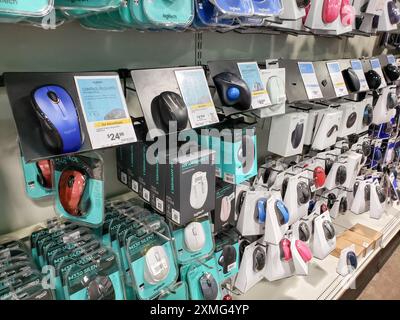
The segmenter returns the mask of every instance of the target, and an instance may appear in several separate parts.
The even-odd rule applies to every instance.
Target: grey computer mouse
[[[213,275],[209,273],[205,273],[200,279],[200,283],[201,289],[204,299],[205,300],[215,300],[218,296],[219,291],[218,284],[216,280],[213,276]]]

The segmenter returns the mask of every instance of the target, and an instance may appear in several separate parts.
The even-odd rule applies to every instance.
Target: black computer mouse
[[[349,89],[350,92],[355,92],[359,91],[361,87],[359,78],[353,68],[350,67],[342,71],[342,74],[348,89]]]
[[[346,127],[349,128],[353,127],[353,126],[356,122],[357,118],[357,114],[356,112],[352,112],[348,117],[346,123]]]
[[[390,81],[396,81],[400,76],[400,71],[398,67],[392,64],[389,64],[384,67],[384,70],[387,77]]]
[[[382,81],[381,77],[376,71],[371,69],[365,73],[365,75],[368,85],[371,90],[375,90],[379,88],[381,85]]]
[[[331,126],[333,127],[327,132],[327,136],[328,138],[332,136],[333,134],[339,130],[339,129],[338,125],[333,125],[335,126]]]
[[[389,1],[387,4],[389,19],[391,24],[394,25],[400,23],[400,11],[396,3],[398,1]]]
[[[358,264],[357,257],[354,251],[349,251],[347,254],[346,258],[346,262],[349,268],[351,268],[351,270],[355,270],[357,268]]]
[[[236,262],[237,253],[236,252],[235,248],[231,245],[226,245],[223,247],[223,251],[218,261],[219,265],[223,267],[223,273],[225,274],[229,272],[230,270],[227,268],[230,266],[234,263]]]
[[[348,210],[348,202],[346,197],[342,197],[339,204],[339,212],[344,213]]]
[[[364,190],[364,200],[366,201],[370,201],[370,198],[371,188],[370,184],[366,184]]]
[[[373,106],[371,104],[367,104],[365,107],[363,114],[363,125],[366,126],[370,126],[372,124],[373,118]]]
[[[391,110],[395,108],[398,104],[398,100],[397,96],[394,92],[390,92],[387,97],[387,110]]]
[[[168,91],[164,91],[160,95],[153,99],[152,106],[152,114],[155,124],[165,131],[165,132],[169,132],[169,126],[170,122],[175,122],[177,127],[177,131],[183,130],[187,127],[188,119],[188,111],[183,99],[180,95],[174,92]]]
[[[242,111],[247,110],[251,108],[252,98],[250,89],[245,81],[236,75],[232,73],[228,72],[224,72],[214,76],[213,80],[219,96],[223,105],[228,107],[232,107]]]
[[[359,185],[359,184],[358,180],[357,183],[356,181],[353,187],[353,197],[355,197],[357,193]]]
[[[306,182],[302,181],[300,181],[297,185],[297,196],[298,204],[301,205],[308,203],[311,197],[311,191],[309,186]]]
[[[335,229],[333,225],[330,221],[327,220],[323,222],[323,229],[325,237],[328,240],[330,240],[334,238],[336,234]]]
[[[377,29],[379,25],[380,16],[378,15],[374,15],[372,22],[372,29]]]
[[[386,200],[386,195],[385,191],[381,186],[377,185],[376,188],[376,192],[378,196],[379,201],[380,203],[384,203]]]
[[[253,254],[253,269],[255,272],[259,272],[263,270],[266,262],[266,250],[262,246],[258,246],[254,249]]]
[[[87,288],[88,300],[115,300],[115,291],[112,282],[110,278],[105,276],[97,276],[96,278],[88,283],[87,284]]]
[[[253,137],[249,135],[245,134],[242,137],[242,143],[238,150],[238,159],[242,165],[242,170],[244,175],[248,173],[252,170],[255,159],[255,153],[256,149],[254,143]]]
[[[311,0],[296,0],[296,1],[298,8],[305,8],[310,4]]]
[[[337,170],[336,175],[336,180],[335,178],[336,185],[342,185],[346,182],[347,176],[347,170],[346,166],[342,165],[340,165]]]
[[[284,199],[286,194],[287,189],[289,180],[289,177],[288,177],[284,178],[284,179],[282,183],[281,190],[281,195],[282,199]]]
[[[291,137],[291,141],[293,149],[297,149],[299,146],[303,137],[304,127],[304,123],[298,123],[292,133]]]
[[[79,116],[74,101],[68,92],[60,86],[56,85],[48,85],[37,88],[31,92],[31,96],[33,108],[40,123],[44,143],[50,150],[56,153],[69,153],[77,151],[81,148],[84,139],[81,130]]]
[[[337,196],[333,193],[329,193],[327,197],[327,206],[329,210],[332,209],[337,199]]]
[[[216,280],[213,276],[213,275],[209,273],[205,273],[200,279],[200,285],[204,300],[215,300],[218,296],[219,291],[218,284]]]
[[[327,176],[330,172],[333,166],[334,162],[335,161],[329,158],[328,158],[326,159],[325,160],[325,172]]]
[[[310,229],[308,225],[304,222],[301,222],[299,225],[299,239],[304,242],[306,242],[310,239],[311,235]]]

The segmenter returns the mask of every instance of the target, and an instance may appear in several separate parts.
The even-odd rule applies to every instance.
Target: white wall
[[[139,68],[165,66],[194,65],[196,60],[195,45],[195,35],[191,33],[175,33],[171,32],[153,33],[141,33],[133,31],[119,33],[84,30],[75,22],[53,31],[45,31],[31,27],[7,25],[0,25],[0,72],[55,71],[74,71],[111,70],[121,68]],[[326,38],[315,38],[311,36],[265,35],[254,35],[206,33],[202,36],[203,44],[203,54],[201,62],[205,63],[210,60],[223,59],[252,59],[262,61],[266,58],[280,58],[329,59],[347,57],[371,56],[377,39],[357,37],[352,39]],[[0,235],[44,220],[54,215],[52,200],[33,201],[25,196],[22,172],[19,160],[16,131],[8,101],[4,88],[0,89]],[[106,163],[106,191],[108,195],[115,195],[127,191],[116,179],[114,149],[102,153]],[[136,99],[129,99],[130,109],[134,115],[141,115]]]

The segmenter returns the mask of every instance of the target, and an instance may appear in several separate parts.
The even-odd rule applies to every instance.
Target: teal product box
[[[244,128],[237,127],[231,130],[230,134],[223,134],[222,137],[223,159],[223,180],[229,183],[235,184],[239,184],[257,175],[257,142],[256,131],[254,127],[249,127],[245,126]]]
[[[117,169],[118,177],[119,181],[126,185],[133,191],[138,194],[139,192],[139,186],[138,182],[139,170],[140,165],[139,162],[139,143],[134,143],[127,145],[121,146],[116,149],[117,165]]]
[[[166,217],[176,225],[185,226],[196,218],[215,209],[215,152],[211,150],[199,150],[183,155],[169,155],[165,170],[166,174]]]
[[[16,0],[12,1],[0,1],[0,13],[2,14],[23,16],[30,17],[41,17],[45,16],[50,13],[53,9],[53,0],[45,0],[25,1],[21,1]]]
[[[151,147],[156,145],[154,144],[150,144],[148,149],[150,153],[146,156],[147,162],[146,160],[150,194],[150,203],[151,207],[155,209],[159,214],[165,214],[165,190],[166,178],[165,165],[161,165],[164,160],[161,153],[154,148]],[[151,158],[148,158],[150,154]]]
[[[54,177],[56,189],[55,206],[56,213],[63,218],[73,222],[91,227],[98,227],[104,222],[104,183],[103,162],[96,154],[92,153],[87,156],[80,155],[78,156],[70,156],[55,158],[54,163]],[[72,189],[76,192],[80,192],[79,196],[75,194],[73,199],[70,191]]]
[[[21,156],[21,162],[23,170],[24,175],[25,185],[26,194],[32,199],[38,199],[54,195],[53,181],[53,177],[52,160],[43,160],[38,162],[32,163],[26,163],[23,156]],[[48,172],[43,172],[46,170]],[[51,173],[49,176],[49,172]]]

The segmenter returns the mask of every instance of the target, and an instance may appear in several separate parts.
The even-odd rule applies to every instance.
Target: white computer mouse
[[[231,211],[231,201],[230,201],[228,196],[224,196],[221,201],[220,218],[221,222],[225,222],[229,219]]]
[[[184,232],[184,238],[185,244],[188,250],[189,251],[194,252],[199,251],[204,247],[206,239],[204,229],[201,223],[197,222],[192,222],[186,226]]]
[[[207,172],[197,172],[193,174],[190,195],[190,204],[194,209],[198,209],[202,208],[207,198],[208,192]]]
[[[168,275],[170,269],[169,260],[165,250],[162,246],[154,246],[148,250],[145,256],[145,268],[144,275],[145,281],[151,284],[155,284],[165,279]]]
[[[273,77],[270,77],[267,83],[267,88],[270,99],[272,104],[280,104],[285,102],[286,98],[285,89],[285,85],[283,81],[280,77],[276,76],[271,76]]]

